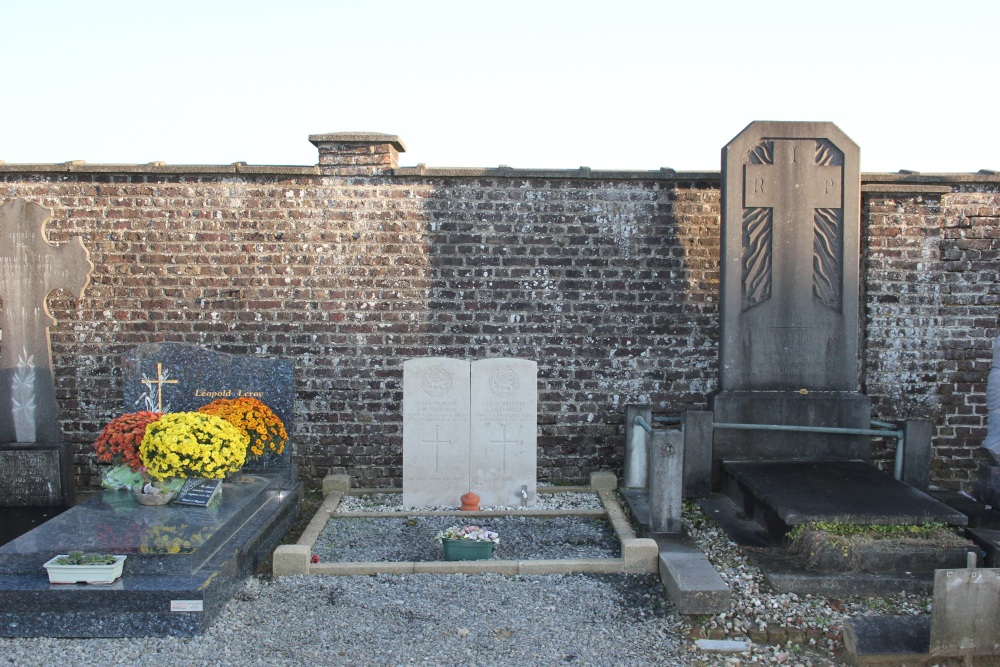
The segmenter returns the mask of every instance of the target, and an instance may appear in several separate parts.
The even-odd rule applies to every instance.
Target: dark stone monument
[[[845,586],[844,574],[829,575],[792,562],[782,549],[787,532],[794,526],[816,522],[874,524],[942,522],[955,526],[965,525],[968,518],[915,487],[926,484],[930,446],[930,425],[908,421],[898,428],[910,441],[904,449],[901,482],[870,466],[871,408],[869,398],[860,392],[859,320],[860,202],[859,148],[831,123],[754,122],[723,148],[720,356],[719,391],[709,400],[713,419],[697,432],[697,448],[685,431],[685,449],[699,449],[711,441],[712,488],[725,491],[733,503],[719,503],[732,517],[713,516],[737,526],[761,545],[770,545],[753,553],[769,579],[778,589],[815,594]],[[850,574],[850,594],[876,592],[888,582],[904,587],[914,575],[904,549],[900,557],[879,563],[879,569]],[[762,534],[740,524],[739,517],[753,519]]]
[[[148,410],[163,412],[193,411],[219,398],[231,399],[246,396],[257,398],[269,406],[284,423],[291,437],[294,392],[293,381],[293,364],[287,360],[226,354],[180,343],[142,344],[123,355],[124,394],[126,411]],[[265,455],[258,460],[249,459],[244,470],[262,470],[291,467],[291,438],[280,455]]]
[[[858,147],[832,123],[753,122],[723,149],[720,374],[720,389],[713,402],[716,423],[802,425],[868,429],[871,401],[859,391],[859,282],[860,180]],[[866,437],[716,429],[714,441],[715,470],[723,459],[868,459],[868,445]]]
[[[49,327],[55,323],[46,305],[46,297],[55,289],[65,289],[79,299],[88,283],[93,266],[79,236],[56,248],[46,240],[45,225],[51,214],[50,210],[22,199],[13,199],[0,206],[0,300],[3,306],[0,321],[3,338],[0,347],[0,506],[65,505],[73,501],[71,465],[69,447],[62,444],[51,359]]]

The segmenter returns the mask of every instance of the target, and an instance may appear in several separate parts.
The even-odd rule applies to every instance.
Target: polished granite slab
[[[204,632],[242,583],[271,552],[297,516],[303,488],[287,473],[245,475],[242,483],[224,484],[221,498],[208,507],[177,506],[147,507],[139,505],[127,492],[104,491],[0,548],[0,636],[17,637],[45,636],[62,637],[192,636]],[[42,565],[51,556],[74,549],[128,554],[122,579],[110,586],[50,585]]]

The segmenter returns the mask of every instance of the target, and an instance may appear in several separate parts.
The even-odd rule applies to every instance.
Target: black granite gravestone
[[[61,443],[59,413],[52,370],[49,327],[55,323],[46,306],[48,293],[63,288],[79,299],[88,283],[93,266],[79,236],[58,247],[48,243],[44,229],[52,210],[22,199],[12,199],[0,207],[0,324],[4,339],[0,348],[0,506],[49,506],[70,504],[74,500],[68,446]]]
[[[237,398],[243,396],[258,398],[274,411],[286,426],[290,436],[294,395],[292,362],[281,359],[232,355],[180,343],[142,344],[125,353],[122,362],[125,381],[124,391],[126,411],[148,410],[162,412],[194,411],[218,398]],[[291,466],[291,440],[280,455],[266,454],[258,459],[249,459],[243,470],[251,471],[287,468]]]

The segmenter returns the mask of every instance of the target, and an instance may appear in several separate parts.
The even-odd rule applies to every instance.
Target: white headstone
[[[468,361],[445,358],[420,358],[404,361],[403,387],[403,505],[410,507],[440,506],[458,506],[462,495],[469,491],[470,387],[470,367]]]
[[[480,506],[534,504],[537,478],[537,364],[533,361],[520,359],[486,359],[472,363],[471,400],[472,425],[470,465],[472,491],[481,497]]]
[[[993,354],[992,367],[988,377],[986,397],[986,403],[988,412],[987,435],[983,445],[992,455],[995,461],[1000,463],[1000,336],[993,343]]]

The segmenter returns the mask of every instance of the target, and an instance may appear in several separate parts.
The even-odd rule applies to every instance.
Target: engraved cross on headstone
[[[785,139],[773,141],[773,164],[747,164],[745,169],[744,206],[748,208],[766,207],[773,209],[773,243],[783,245],[785,250],[781,255],[784,261],[773,263],[771,297],[794,308],[802,308],[812,300],[814,289],[814,251],[815,237],[813,221],[817,208],[840,208],[842,204],[842,166],[819,166],[816,161],[817,141]]]
[[[48,244],[45,227],[52,210],[22,199],[7,201],[0,209],[0,298],[2,302],[0,354],[0,442],[37,443],[60,441],[59,413],[56,401],[48,328],[56,323],[47,308],[46,297],[55,289],[65,289],[80,299],[94,267],[79,236],[58,247]]]
[[[157,399],[156,412],[163,412],[163,384],[179,384],[178,379],[171,380],[164,374],[162,362],[157,362],[157,377],[155,381],[144,377],[141,383],[145,385],[151,390],[154,385],[156,386],[156,395]]]
[[[507,430],[507,425],[502,425],[502,437],[498,440],[490,440],[489,443],[492,446],[500,446],[502,451],[502,471],[507,472],[507,445],[521,445],[521,439],[508,439],[506,432]]]
[[[440,445],[444,444],[447,445],[451,445],[451,440],[449,439],[442,440],[440,436],[440,426],[435,424],[435,436],[433,440],[424,439],[420,442],[425,445],[434,445],[435,451],[435,472],[440,472]]]

